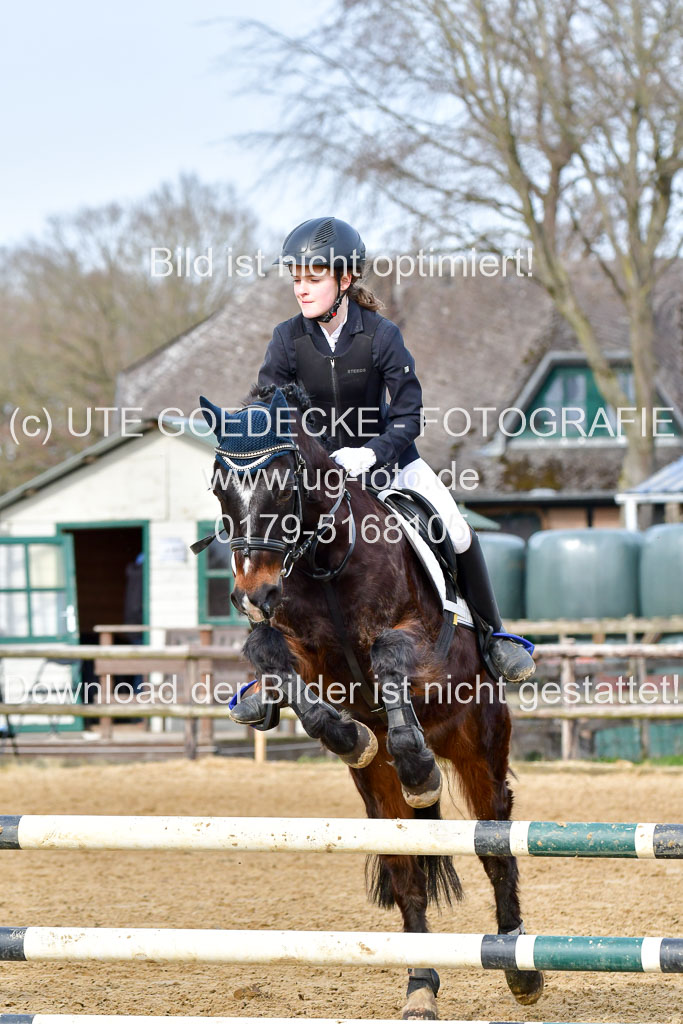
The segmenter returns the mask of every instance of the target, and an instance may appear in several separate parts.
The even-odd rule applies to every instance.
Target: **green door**
[[[78,630],[73,549],[73,539],[69,534],[49,537],[0,537],[0,641],[4,644],[29,644],[36,646],[35,658],[14,658],[5,653],[0,659],[0,684],[3,698],[10,703],[64,703],[66,715],[48,719],[42,715],[12,716],[14,730],[82,729],[82,719],[70,713],[71,706],[81,700],[77,684],[80,664],[40,656],[40,645],[73,644],[78,643]]]

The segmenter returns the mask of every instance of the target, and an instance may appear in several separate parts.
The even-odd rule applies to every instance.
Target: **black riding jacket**
[[[347,318],[333,352],[320,325],[300,314],[276,326],[258,376],[259,386],[295,382],[304,387],[310,396],[314,406],[322,411],[326,427],[338,447],[370,447],[377,455],[374,468],[396,464],[401,468],[419,457],[414,440],[420,433],[422,422],[422,390],[415,372],[414,359],[406,347],[398,327],[380,314],[361,307],[350,299]],[[390,405],[384,400],[387,388],[391,399]]]

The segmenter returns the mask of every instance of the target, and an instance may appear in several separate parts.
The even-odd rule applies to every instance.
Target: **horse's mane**
[[[319,411],[316,410],[309,395],[303,387],[296,383],[292,382],[281,385],[269,384],[262,386],[254,383],[242,404],[246,406],[256,401],[270,402],[277,388],[281,390],[287,400],[288,406],[302,414],[312,410],[306,418],[307,429],[299,431],[299,444],[306,437],[315,451],[315,445],[319,444],[323,449],[328,454],[336,448],[334,441],[324,429],[324,421]]]

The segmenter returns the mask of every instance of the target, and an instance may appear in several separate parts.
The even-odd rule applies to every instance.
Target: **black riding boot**
[[[276,726],[279,722],[279,707],[282,700],[282,695],[277,693],[274,687],[270,687],[266,699],[261,691],[254,693],[246,693],[244,697],[238,700],[230,710],[230,716],[232,720],[240,724],[247,724],[256,727],[260,726],[263,731]]]
[[[465,599],[473,612],[483,623],[485,654],[499,675],[511,682],[523,682],[535,673],[535,663],[527,650],[516,641],[490,636],[504,629],[483,554],[477,534],[470,527],[472,536],[470,547],[465,552],[457,554],[458,585]]]

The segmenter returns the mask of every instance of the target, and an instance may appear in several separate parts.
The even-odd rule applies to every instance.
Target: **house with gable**
[[[572,332],[539,285],[526,276],[410,277],[398,285],[376,277],[369,284],[385,303],[384,314],[398,324],[415,359],[423,390],[425,427],[417,449],[469,508],[497,521],[505,530],[527,537],[536,530],[578,526],[619,526],[620,512],[614,499],[627,442],[617,434],[614,411],[606,407],[584,354]],[[246,284],[231,303],[208,320],[124,370],[118,381],[117,405],[141,409],[144,417],[156,417],[163,409],[187,416],[203,393],[222,406],[237,406],[254,382],[274,325],[298,312],[289,285],[274,273]],[[657,296],[656,377],[657,403],[662,410],[656,449],[656,469],[683,454],[683,268],[676,266],[663,279]],[[576,287],[608,361],[614,365],[626,396],[634,395],[627,320],[623,309],[600,270],[585,263],[577,272]],[[562,433],[562,409],[572,409]],[[663,508],[655,510],[655,521],[664,515]]]

